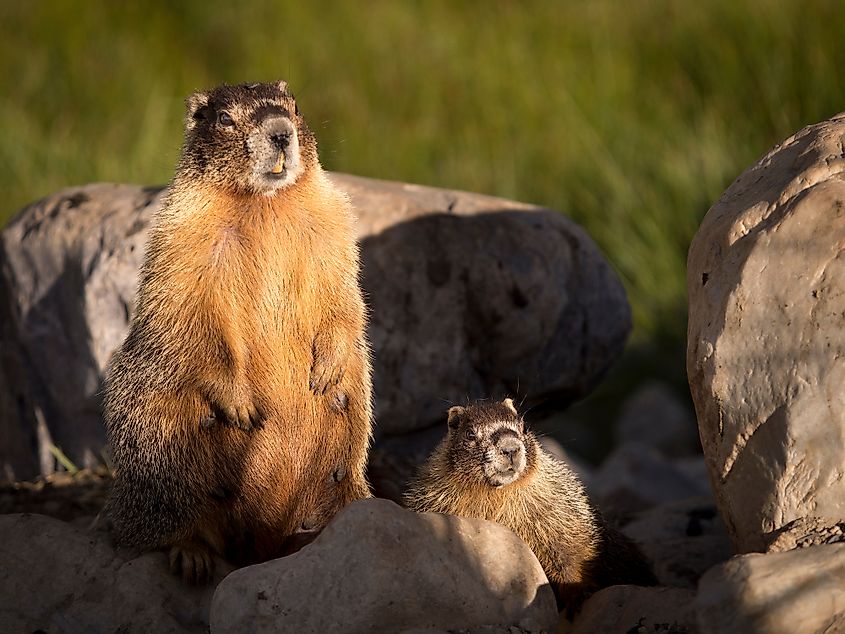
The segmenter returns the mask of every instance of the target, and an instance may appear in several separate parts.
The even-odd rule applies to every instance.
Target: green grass
[[[623,277],[634,310],[637,344],[663,346],[677,357],[685,334],[685,261],[688,244],[707,208],[736,176],[774,144],[801,127],[845,110],[845,13],[836,1],[795,0],[498,2],[215,2],[143,3],[4,0],[0,5],[0,188],[5,194],[0,223],[25,204],[61,187],[92,181],[163,183],[170,178],[181,140],[183,98],[191,91],[221,83],[287,78],[319,138],[324,166],[357,174],[482,192],[546,205],[567,213],[588,230]]]

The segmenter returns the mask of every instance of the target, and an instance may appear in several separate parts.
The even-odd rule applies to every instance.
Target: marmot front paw
[[[203,585],[212,580],[214,569],[214,562],[208,549],[193,541],[185,541],[172,545],[169,554],[169,563],[171,573],[182,577],[183,581],[191,585]]]
[[[318,336],[315,340],[313,346],[313,360],[309,378],[309,388],[317,395],[325,394],[329,387],[337,385],[343,377],[345,370],[344,365],[348,355],[345,349],[340,349],[336,346],[332,346],[327,342],[325,337]]]
[[[219,403],[212,405],[212,410],[210,414],[201,420],[201,425],[207,428],[219,423],[231,426],[235,426],[244,431],[262,428],[266,417],[261,407],[250,399],[241,403],[229,405],[224,405]]]

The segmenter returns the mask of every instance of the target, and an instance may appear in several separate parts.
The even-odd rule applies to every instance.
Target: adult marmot
[[[318,162],[316,143],[284,82],[221,87],[192,95],[187,102],[186,136],[179,164],[164,205],[153,221],[141,276],[136,310],[127,338],[110,363],[105,386],[105,416],[115,469],[115,481],[108,509],[120,542],[146,547],[170,547],[171,566],[188,580],[203,581],[211,571],[211,554],[220,554],[240,564],[279,556],[286,538],[304,529],[320,529],[345,503],[371,495],[364,472],[371,433],[371,369],[365,333],[365,309],[358,282],[359,262],[349,198],[332,185]]]
[[[569,609],[577,608],[583,598],[599,588],[616,584],[654,585],[656,581],[650,567],[634,544],[622,534],[608,527],[590,502],[579,480],[567,466],[544,452],[533,434],[527,431],[511,400],[506,398],[502,403],[488,402],[466,407],[452,407],[448,412],[448,435],[435,450],[406,494],[407,506],[419,512],[436,512],[495,521],[511,529],[532,548],[554,588],[561,604]]]

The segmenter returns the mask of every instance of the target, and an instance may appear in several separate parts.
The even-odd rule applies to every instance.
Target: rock
[[[415,514],[383,499],[356,501],[339,513],[313,543],[291,556],[239,570],[229,575],[217,588],[211,607],[211,632],[350,632],[445,630],[451,631],[488,626],[515,626],[528,631],[555,631],[558,616],[553,593],[538,561],[521,539],[500,525],[486,521],[434,514]]]
[[[590,493],[598,499],[601,507],[619,515],[635,512],[646,508],[695,496],[706,495],[710,492],[708,485],[690,477],[675,464],[651,447],[638,443],[631,442],[617,448],[606,458],[593,477],[590,484]]]
[[[702,634],[744,634],[750,632],[762,634],[796,634],[845,631],[845,544],[832,544],[773,554],[751,554],[740,556],[710,570],[701,580],[696,600],[696,610],[698,625]]]
[[[733,554],[732,546],[723,522],[719,516],[712,497],[696,497],[655,507],[639,513],[622,528],[622,532],[635,541],[651,563],[660,585],[695,589],[701,576],[713,566],[729,559]]]
[[[131,554],[116,552],[102,534],[82,531],[58,520],[38,515],[13,514],[0,516],[0,621],[0,631],[5,632],[177,632],[207,632],[208,616],[214,585],[201,588],[189,587],[168,572],[166,557],[163,553],[152,553],[133,558]]]
[[[648,381],[623,402],[619,418],[615,427],[615,443],[619,445],[629,442],[639,442],[653,447],[668,457],[682,456],[700,452],[700,442],[698,436],[697,426],[691,411],[686,407],[667,385],[654,381]]]
[[[371,310],[370,337],[374,351],[374,382],[379,433],[404,433],[440,424],[449,403],[521,392],[536,400],[567,402],[589,392],[620,353],[630,329],[630,311],[619,279],[583,230],[557,212],[474,194],[338,175],[333,177],[352,197],[360,216],[358,227],[363,266],[362,280]],[[50,448],[57,445],[78,468],[96,463],[104,443],[99,397],[103,368],[127,331],[149,219],[162,200],[163,190],[123,185],[98,184],[64,190],[21,211],[0,234],[0,475],[14,480],[51,472],[56,464]]]
[[[111,352],[125,336],[130,308],[134,302],[137,272],[142,260],[146,227],[152,210],[161,203],[161,191],[121,185],[91,185],[67,190],[31,206],[12,219],[0,235],[0,325],[0,381],[0,392],[6,396],[0,402],[0,440],[12,439],[11,444],[0,443],[0,463],[9,479],[23,479],[53,471],[52,445],[58,446],[79,467],[97,464],[104,441],[99,398],[102,374]]]
[[[563,630],[568,634],[625,633],[671,633],[696,634],[698,630],[695,623],[694,601],[695,593],[690,590],[673,588],[620,585],[602,589],[587,600],[571,626]]]
[[[845,431],[845,366],[840,359],[845,355],[845,185],[845,113],[832,119],[800,130],[743,173],[709,210],[689,249],[687,282],[689,301],[687,365],[689,382],[698,417],[701,438],[721,512],[740,553],[764,549],[770,533],[797,518],[812,515],[845,519],[845,444],[839,441]]]
[[[845,541],[845,522],[838,522],[829,518],[822,518],[813,516],[794,520],[772,533],[772,541],[768,546],[766,552],[781,552],[818,545],[836,543]]]

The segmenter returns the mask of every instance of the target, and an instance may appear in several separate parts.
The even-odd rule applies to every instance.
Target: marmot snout
[[[303,172],[317,162],[315,140],[284,81],[277,84],[251,84],[240,86],[223,86],[210,93],[196,93],[189,98],[186,125],[186,145],[179,171],[196,178],[211,176],[218,180],[224,170],[230,186],[245,193],[271,196],[279,190],[293,184]]]
[[[525,443],[523,420],[514,417],[510,411],[497,411],[501,408],[492,408],[487,412],[488,416],[480,417],[471,420],[463,416],[464,408],[455,407],[449,410],[448,425],[454,439],[455,449],[452,453],[452,458],[458,468],[468,475],[477,474],[480,482],[495,487],[502,487],[513,483],[524,475],[528,463],[528,450]]]

